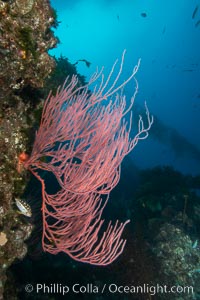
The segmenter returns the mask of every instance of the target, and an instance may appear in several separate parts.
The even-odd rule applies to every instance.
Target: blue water
[[[78,59],[85,59],[91,63],[89,69],[84,62],[79,62],[77,66],[78,72],[89,79],[98,66],[105,66],[105,73],[109,71],[116,58],[120,58],[124,49],[127,49],[123,77],[127,78],[140,57],[141,65],[137,75],[139,83],[139,93],[136,100],[136,105],[143,107],[146,100],[151,113],[156,117],[154,127],[159,133],[159,137],[152,132],[149,138],[140,142],[130,155],[136,165],[141,168],[152,167],[158,165],[170,165],[185,173],[198,174],[200,169],[200,24],[195,26],[200,19],[200,6],[194,18],[191,18],[195,8],[200,2],[196,0],[165,0],[161,1],[149,0],[94,0],[73,0],[69,1],[51,0],[52,6],[57,10],[59,25],[55,32],[61,42],[58,47],[50,52],[58,57],[62,55],[68,58],[71,63],[75,63]],[[125,90],[128,102],[134,90],[134,86]]]

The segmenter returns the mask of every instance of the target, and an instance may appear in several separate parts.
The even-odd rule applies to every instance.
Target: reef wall
[[[17,171],[18,155],[23,151],[28,151],[30,142],[34,138],[33,127],[36,121],[36,111],[40,108],[43,97],[40,90],[56,65],[53,58],[48,55],[47,51],[57,45],[57,41],[50,27],[57,27],[56,12],[51,8],[48,0],[16,0],[4,1],[0,0],[0,299],[5,299],[3,295],[5,283],[7,279],[6,272],[7,268],[12,264],[15,259],[21,259],[26,255],[27,247],[24,241],[30,236],[32,229],[32,225],[25,220],[16,206],[15,200],[20,198],[23,193],[27,180],[27,174],[19,174]],[[7,297],[9,297],[9,291],[6,291]]]

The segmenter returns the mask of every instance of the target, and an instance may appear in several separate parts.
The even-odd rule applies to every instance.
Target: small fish
[[[117,18],[119,22],[120,17],[119,19],[119,15],[117,15]]]
[[[18,198],[15,198],[15,201],[16,205],[18,208],[21,214],[22,214],[28,217],[31,217],[32,215],[31,207],[25,202],[22,200]]]
[[[199,20],[195,23],[195,27],[198,27],[200,24],[200,20]]]
[[[144,12],[140,14],[142,15],[141,16],[145,18],[146,16],[147,18],[147,14]]]
[[[92,63],[84,59],[80,59],[75,63],[73,64],[75,65],[79,63],[77,62],[85,62],[86,66],[89,68],[91,64]]]
[[[196,249],[198,244],[198,240],[195,240],[194,244],[192,246],[193,249]]]
[[[186,72],[193,72],[193,70],[191,69],[184,69],[181,71]]]
[[[198,5],[197,5],[194,10],[192,15],[192,19],[194,19],[197,13],[198,9]]]
[[[166,26],[165,25],[162,31],[162,34],[164,34],[166,30]]]

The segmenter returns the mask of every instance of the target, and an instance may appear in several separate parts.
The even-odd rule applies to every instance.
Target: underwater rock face
[[[163,283],[169,286],[178,286],[185,287],[189,286],[193,287],[194,293],[183,293],[179,294],[177,293],[173,295],[174,299],[198,299],[198,295],[200,292],[200,274],[199,270],[200,260],[200,252],[198,246],[194,247],[194,243],[188,235],[184,231],[184,230],[169,223],[165,223],[160,229],[159,233],[156,238],[157,245],[154,249],[154,252],[160,262],[160,266],[159,275]],[[164,295],[163,293],[162,299],[168,299],[168,294]]]
[[[16,4],[18,8],[19,14],[25,15],[25,14],[29,13],[32,9],[34,4],[34,0],[16,0]]]
[[[54,36],[50,26],[56,26],[56,22],[54,18],[55,12],[49,5],[49,1],[33,0],[18,0],[10,2],[4,2],[0,0],[0,53],[0,79],[2,92],[0,96],[1,102],[5,103],[5,98],[12,94],[14,92],[18,92],[28,85],[38,88],[43,86],[45,78],[49,75],[54,67],[54,61],[47,53],[48,49],[55,47],[57,40]]]
[[[4,286],[8,276],[6,272],[9,266],[17,259],[23,259],[27,252],[27,247],[24,242],[30,235],[33,227],[29,222],[28,218],[23,217],[18,210],[15,204],[15,198],[21,196],[24,190],[26,183],[22,176],[17,173],[17,162],[19,153],[26,149],[31,136],[30,132],[35,121],[34,109],[36,105],[34,98],[33,92],[44,86],[45,80],[52,71],[55,65],[54,59],[48,55],[47,51],[56,45],[57,41],[53,34],[51,27],[56,26],[55,11],[51,8],[48,0],[20,0],[4,1],[0,0],[0,84],[1,88],[0,99],[0,228],[0,299],[3,299]],[[6,296],[10,292],[6,289]]]

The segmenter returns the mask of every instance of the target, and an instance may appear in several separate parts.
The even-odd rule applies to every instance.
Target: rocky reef
[[[36,121],[36,112],[40,105],[43,96],[40,90],[44,85],[46,80],[50,75],[55,66],[55,60],[49,56],[47,51],[55,46],[58,42],[53,33],[52,26],[57,27],[56,13],[51,7],[48,0],[16,0],[4,1],[0,0],[0,106],[0,215],[0,299],[5,299],[3,295],[5,283],[7,278],[6,273],[7,268],[17,259],[21,259],[26,255],[27,247],[24,242],[30,235],[33,227],[16,205],[16,201],[21,198],[27,181],[27,174],[17,172],[18,157],[21,152],[28,151],[31,141],[34,137],[33,128]],[[9,291],[6,290],[7,298],[9,298]]]

